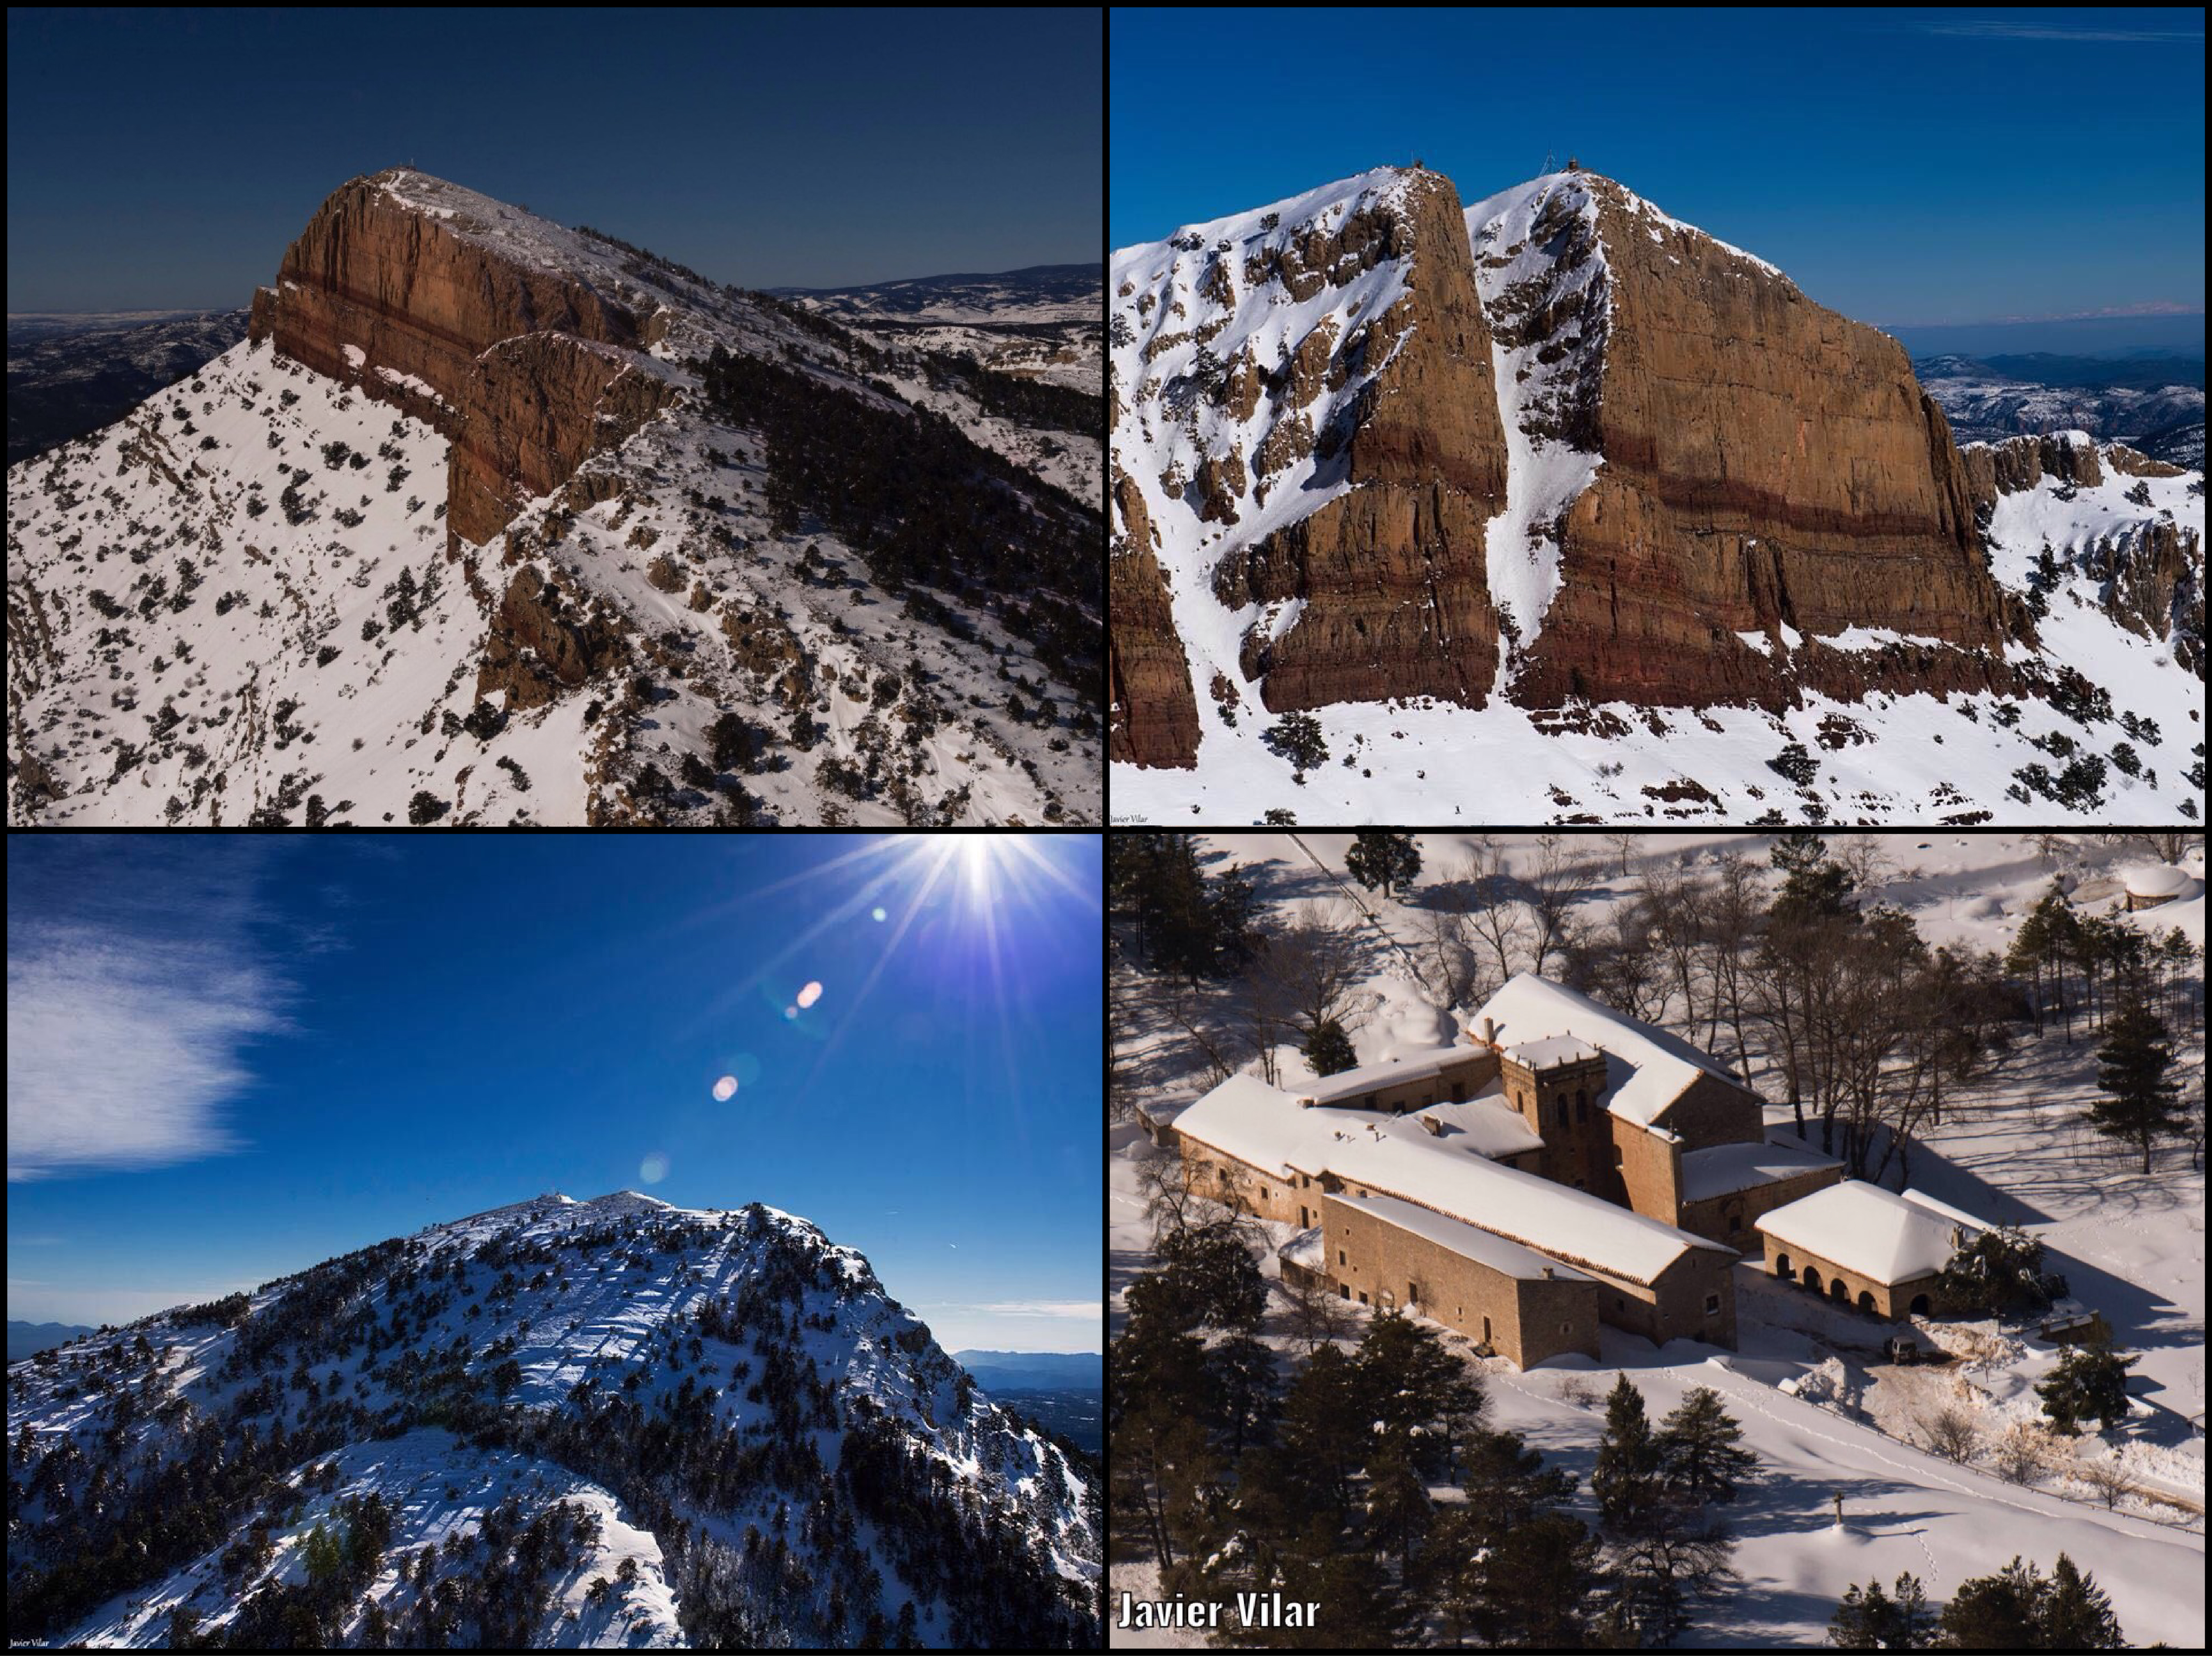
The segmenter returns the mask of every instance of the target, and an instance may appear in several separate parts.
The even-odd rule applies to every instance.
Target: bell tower
[[[1501,1051],[1500,1080],[1508,1102],[1546,1142],[1536,1171],[1550,1180],[1620,1202],[1623,1187],[1613,1162],[1610,1122],[1601,1101],[1607,1086],[1607,1059],[1596,1044],[1568,1034],[1520,1043]]]

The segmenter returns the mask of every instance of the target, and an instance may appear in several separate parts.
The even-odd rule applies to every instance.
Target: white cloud
[[[104,926],[11,925],[8,976],[8,1178],[12,1182],[71,1172],[159,1166],[234,1149],[239,1142],[222,1120],[222,1107],[248,1078],[240,1052],[247,1038],[277,1027],[277,986],[231,947],[137,938]]]

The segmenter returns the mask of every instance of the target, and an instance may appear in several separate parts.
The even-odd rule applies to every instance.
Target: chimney
[[[1316,1107],[1316,1101],[1312,1096],[1302,1096],[1298,1101],[1301,1108],[1311,1108]]]
[[[1541,1268],[1543,1279],[1551,1280],[1554,1278],[1554,1268],[1547,1264]]]
[[[1495,1048],[1495,1028],[1494,1021],[1486,1016],[1481,1022],[1481,1037],[1484,1046]]]
[[[1442,1137],[1443,1128],[1441,1122],[1434,1117],[1424,1114],[1419,1118],[1422,1126],[1431,1136]]]

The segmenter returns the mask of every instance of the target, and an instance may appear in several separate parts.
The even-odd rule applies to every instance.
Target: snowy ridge
[[[1546,175],[1475,204],[1465,212],[1479,286],[1492,336],[1494,379],[1509,458],[1506,503],[1487,526],[1486,562],[1493,604],[1511,625],[1500,658],[1495,694],[1504,700],[1519,658],[1539,636],[1543,614],[1560,585],[1558,525],[1566,509],[1597,475],[1603,457],[1577,442],[1595,436],[1583,416],[1596,401],[1610,309],[1607,267],[1597,227],[1597,207],[1586,179],[1577,173]],[[1555,330],[1539,331],[1543,317],[1561,316]],[[1556,346],[1565,352],[1548,363],[1540,359]]]
[[[145,1645],[167,1643],[169,1608],[185,1602],[218,1628],[242,1614],[255,1580],[300,1580],[300,1538],[349,1492],[378,1489],[398,1513],[391,1545],[404,1549],[486,1527],[485,1510],[515,1495],[527,1516],[564,1505],[589,1511],[597,1529],[556,1567],[529,1643],[837,1643],[857,1638],[872,1613],[889,1629],[910,1603],[922,1643],[1062,1642],[1095,1611],[1100,1542],[1089,1471],[977,1390],[854,1250],[833,1247],[812,1224],[771,1209],[687,1210],[626,1191],[579,1203],[556,1192],[434,1226],[263,1286],[243,1309],[163,1313],[11,1372],[8,1432],[37,1470],[12,1516],[11,1601],[48,1526],[98,1476],[205,1452],[197,1422],[224,1435],[286,1434],[302,1463],[261,1511],[276,1549],[241,1582],[210,1553],[174,1564],[77,1625],[74,1638]],[[931,1534],[939,1501],[973,1509],[972,1524],[1019,1563],[1031,1600],[988,1604],[984,1579],[948,1584],[921,1569],[904,1528]],[[394,1558],[348,1616],[380,1605],[393,1621],[436,1614]],[[909,1515],[873,1500],[887,1454],[928,1468]],[[681,1478],[655,1471],[655,1429],[696,1445],[696,1471]],[[764,1569],[747,1528],[787,1537],[795,1575]],[[622,1556],[638,1559],[637,1579],[608,1602],[585,1591]],[[862,1520],[842,1544],[808,1521],[832,1509]],[[855,1455],[877,1470],[840,1472]]]

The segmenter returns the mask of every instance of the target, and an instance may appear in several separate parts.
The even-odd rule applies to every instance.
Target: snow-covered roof
[[[1287,1089],[1299,1097],[1310,1097],[1322,1104],[1334,1103],[1389,1087],[1438,1077],[1449,1070],[1483,1061],[1484,1055],[1474,1050],[1461,1047],[1441,1049],[1407,1059],[1395,1059],[1333,1074]]]
[[[1565,1034],[1521,1042],[1506,1049],[1507,1054],[1533,1070],[1595,1058],[1600,1052],[1596,1044]]]
[[[1325,1255],[1325,1240],[1322,1228],[1315,1225],[1299,1231],[1277,1250],[1279,1259],[1316,1271],[1323,1268]]]
[[[1469,1100],[1442,1103],[1406,1115],[1327,1106],[1303,1108],[1298,1099],[1313,1095],[1303,1088],[1293,1095],[1246,1075],[1233,1076],[1171,1118],[1154,1110],[1154,1120],[1170,1119],[1176,1132],[1261,1168],[1319,1174],[1336,1146],[1377,1132],[1419,1140],[1424,1148],[1448,1155],[1486,1158],[1516,1156],[1542,1148],[1542,1140],[1517,1113],[1498,1101],[1499,1089],[1493,1079]],[[1432,1135],[1419,1122],[1423,1116],[1436,1118],[1443,1131]]]
[[[1308,1173],[1321,1172],[1323,1145],[1345,1125],[1339,1113],[1302,1109],[1295,1098],[1254,1077],[1241,1074],[1230,1077],[1182,1111],[1174,1120],[1175,1132],[1256,1167],[1273,1170],[1289,1165]]]
[[[1737,1143],[1686,1152],[1681,1157],[1682,1200],[1701,1200],[1841,1165],[1838,1162],[1800,1147],[1787,1144]]]
[[[2131,895],[2140,896],[2178,896],[2192,893],[2197,882],[2185,870],[2170,864],[2148,864],[2131,866],[2122,871],[2126,890]]]
[[[1741,1088],[1743,1084],[1717,1061],[1675,1035],[1611,1009],[1561,985],[1528,973],[1512,978],[1475,1012],[1465,1027],[1477,1027],[1486,1016],[1493,1021],[1498,1042],[1534,1043],[1569,1033],[1602,1049],[1607,1059],[1607,1083],[1600,1099],[1613,1114],[1647,1127],[1703,1073]]]
[[[1616,1205],[1589,1193],[1471,1155],[1441,1154],[1436,1143],[1383,1132],[1356,1134],[1328,1154],[1328,1171],[1358,1186],[1401,1197],[1592,1271],[1646,1284],[1694,1247],[1731,1254],[1735,1251]]]
[[[1846,1180],[1776,1209],[1756,1221],[1754,1228],[1879,1283],[1893,1284],[1940,1271],[1952,1256],[1954,1225],[1976,1232],[1990,1228],[1990,1223],[1913,1190],[1897,1194],[1864,1181]]]
[[[1337,1195],[1328,1198],[1437,1244],[1455,1253],[1516,1278],[1535,1280],[1548,1276],[1559,1280],[1589,1282],[1594,1279],[1544,1255],[1469,1223],[1393,1197]]]

